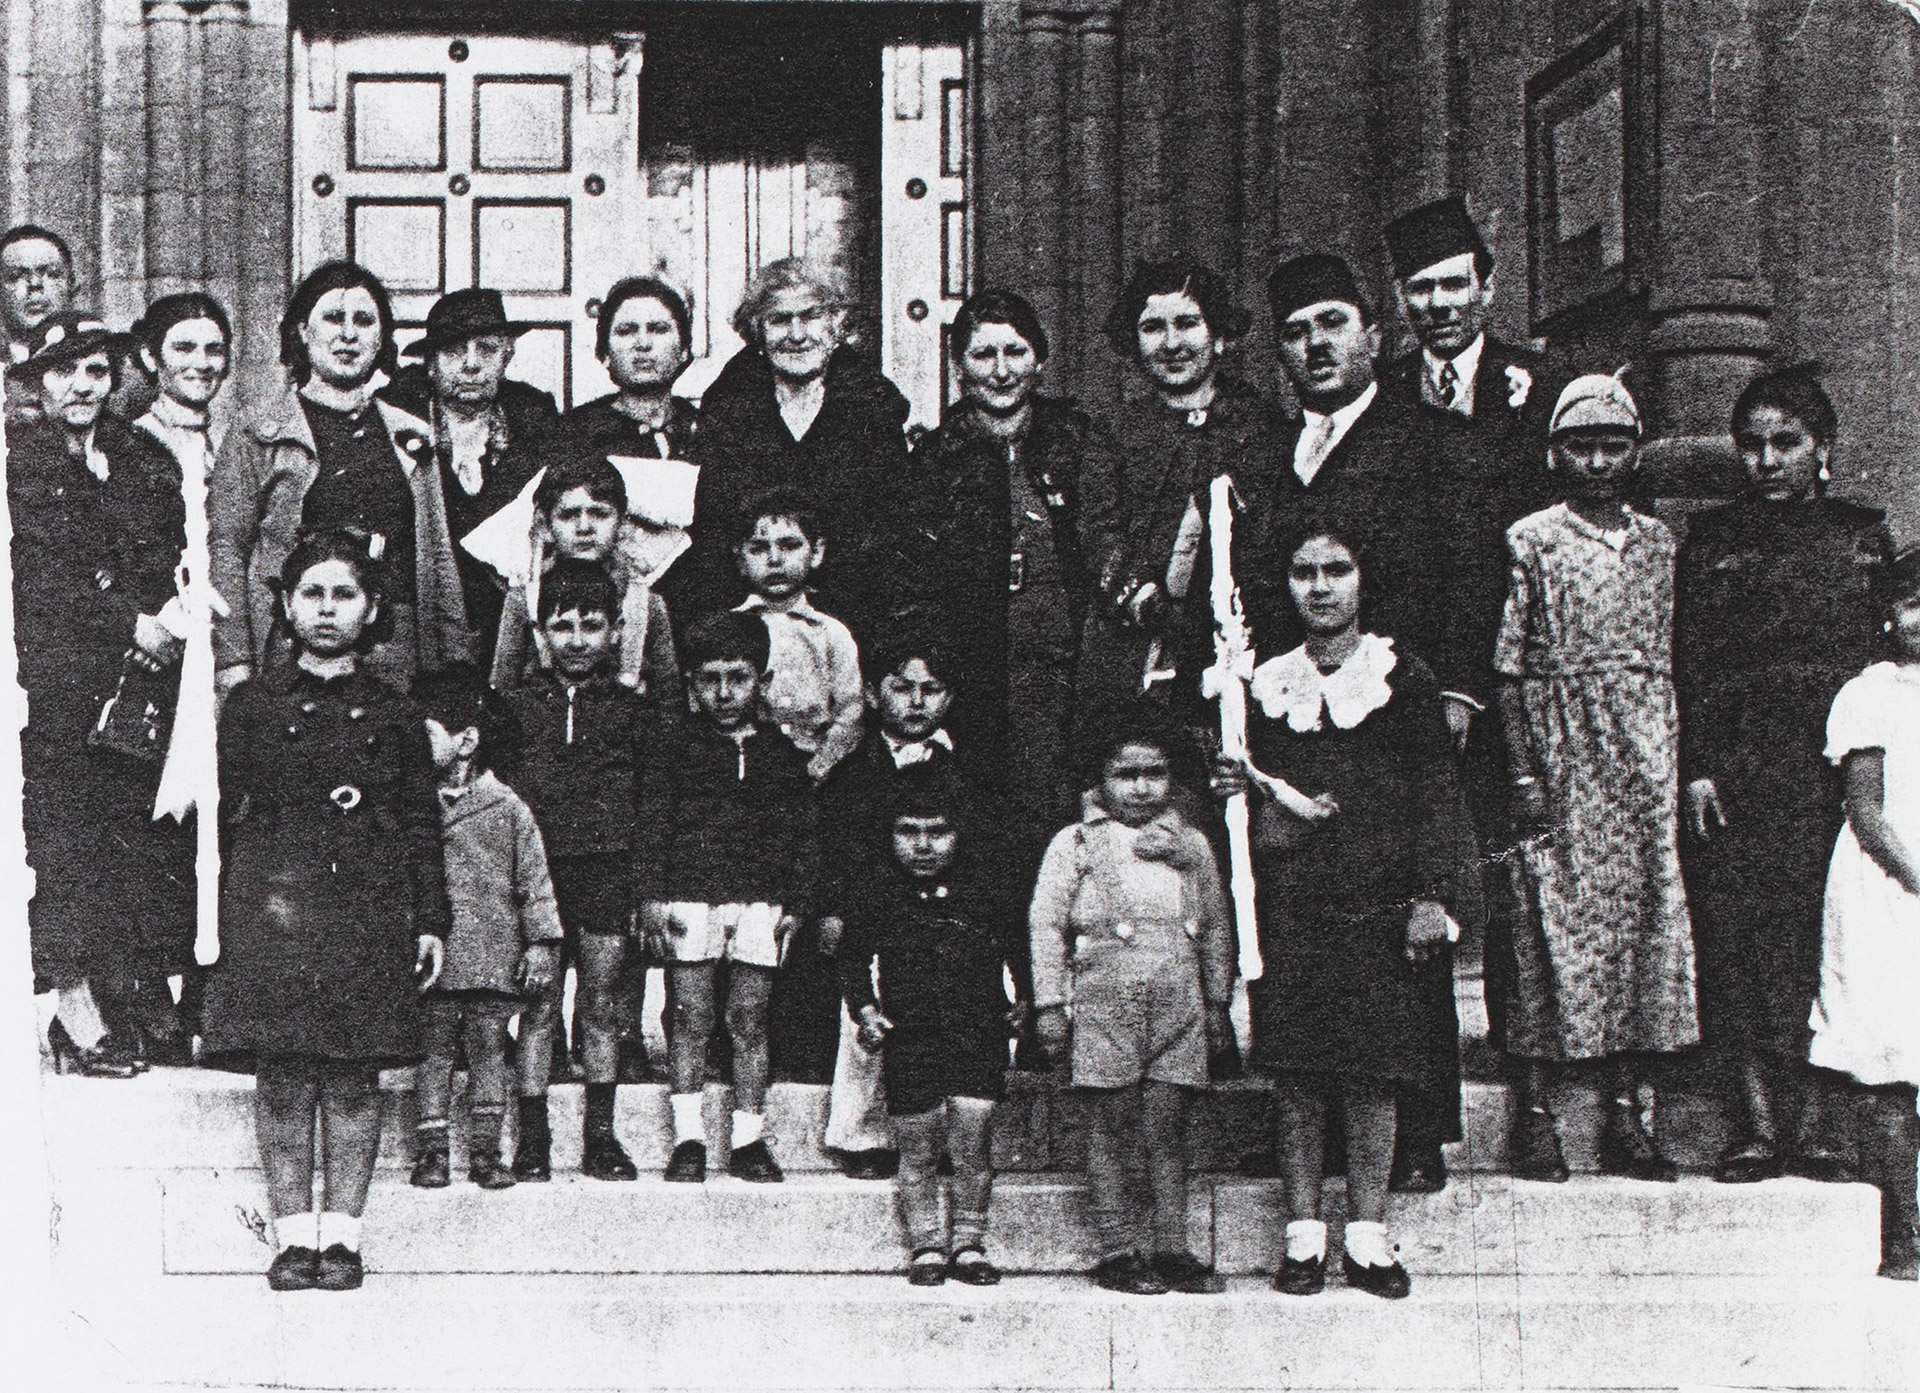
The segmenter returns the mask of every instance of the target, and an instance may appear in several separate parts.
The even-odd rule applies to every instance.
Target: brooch
[[[1532,375],[1522,366],[1512,363],[1505,368],[1505,375],[1508,385],[1508,404],[1511,409],[1518,410],[1524,406],[1529,396],[1533,383]]]
[[[329,798],[344,814],[351,811],[362,802],[362,793],[357,787],[350,784],[344,784],[330,791]]]

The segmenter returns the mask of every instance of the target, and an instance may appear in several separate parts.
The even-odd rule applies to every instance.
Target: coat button
[[[317,709],[317,704],[309,700],[300,701],[298,708],[301,713],[305,715],[312,715]]]
[[[351,707],[348,712],[348,718],[353,721],[359,721],[364,719],[366,715],[365,709],[360,707]]]
[[[285,732],[287,738],[292,739],[297,738],[300,733],[300,728],[296,725],[291,724],[286,727]]]

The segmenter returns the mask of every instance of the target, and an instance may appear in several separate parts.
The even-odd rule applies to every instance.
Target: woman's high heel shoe
[[[91,1050],[82,1050],[73,1040],[61,1021],[55,1017],[48,1029],[48,1041],[58,1073],[78,1073],[91,1077],[126,1079],[136,1076],[141,1070],[134,1062],[118,1052],[111,1036],[105,1037]]]

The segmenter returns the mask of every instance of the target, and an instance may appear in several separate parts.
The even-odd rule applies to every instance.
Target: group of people
[[[165,296],[125,335],[70,304],[72,261],[53,232],[24,226],[1,236],[16,633],[30,714],[23,745],[35,971],[56,1002],[48,1043],[62,1067],[128,1078],[157,1061],[248,1068],[276,1229],[275,1288],[358,1286],[360,1220],[381,1132],[377,1068],[419,1065],[415,1185],[446,1186],[452,1072],[469,1072],[472,1181],[489,1189],[551,1178],[550,1082],[585,1080],[584,1174],[635,1179],[613,1123],[618,1084],[650,1076],[637,1021],[648,968],[663,968],[675,1183],[706,1177],[705,1084],[718,1069],[733,1088],[723,1165],[750,1182],[782,1179],[763,1116],[772,1077],[832,1084],[828,1141],[856,1177],[896,1177],[915,1284],[998,1281],[987,1251],[992,1113],[1013,1064],[1060,1070],[1084,1104],[1100,1285],[1134,1294],[1222,1289],[1186,1243],[1187,1117],[1198,1089],[1243,1067],[1272,1078],[1288,1217],[1277,1289],[1304,1296],[1326,1284],[1322,1173],[1344,1151],[1346,1284],[1392,1298],[1411,1287],[1385,1224],[1388,1193],[1439,1190],[1462,1113],[1453,945],[1483,942],[1491,1019],[1514,1072],[1510,1167],[1523,1179],[1565,1181],[1552,1085],[1577,1066],[1602,1084],[1601,1170],[1658,1183],[1676,1174],[1645,1121],[1652,1063],[1706,1041],[1726,1053],[1736,1129],[1718,1178],[1868,1179],[1882,1190],[1883,1273],[1913,1279],[1920,1025],[1920,554],[1894,555],[1881,513],[1826,497],[1837,418],[1810,369],[1763,372],[1730,408],[1743,496],[1692,516],[1683,546],[1644,503],[1641,411],[1618,376],[1571,374],[1488,333],[1493,259],[1460,199],[1417,207],[1385,230],[1413,349],[1384,359],[1384,326],[1350,266],[1320,253],[1280,264],[1266,285],[1289,409],[1232,367],[1251,320],[1216,272],[1185,257],[1138,264],[1105,325],[1144,399],[1110,414],[1042,394],[1049,337],[1031,304],[1005,289],[968,298],[951,331],[960,393],[935,429],[910,442],[905,399],[847,332],[854,296],[836,268],[788,259],[760,270],[733,318],[745,344],[695,406],[671,391],[691,355],[687,300],[658,277],[622,279],[602,299],[594,342],[616,391],[568,411],[508,374],[520,332],[492,290],[450,292],[402,356],[386,289],[362,266],[328,262],[296,286],[279,329],[286,396],[217,439],[209,426],[234,345],[224,308],[202,293]],[[1229,1014],[1241,978],[1252,1008],[1245,1042]]]

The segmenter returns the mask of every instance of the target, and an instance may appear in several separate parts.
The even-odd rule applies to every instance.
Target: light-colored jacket
[[[218,667],[263,666],[274,627],[276,600],[273,585],[298,539],[306,494],[318,476],[317,449],[297,392],[290,390],[274,409],[226,436],[212,469],[208,500],[210,561],[213,583],[232,611],[214,628]],[[416,596],[411,625],[413,653],[405,655],[406,671],[432,670],[472,656],[472,641],[428,424],[378,398],[375,403],[413,495],[416,539]],[[416,451],[406,448],[415,439],[422,443]]]
[[[543,840],[529,807],[515,792],[489,771],[476,776],[458,797],[441,796],[447,891],[452,910],[452,928],[447,940],[445,966],[437,988],[448,991],[484,990],[517,994],[516,970],[523,948],[534,943],[558,942],[562,936]]]

